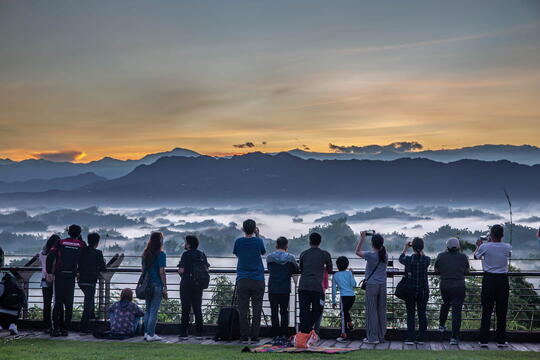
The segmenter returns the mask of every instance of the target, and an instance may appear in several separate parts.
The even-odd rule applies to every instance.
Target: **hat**
[[[446,243],[446,247],[449,249],[456,248],[460,248],[460,244],[458,239],[456,238],[449,238]]]

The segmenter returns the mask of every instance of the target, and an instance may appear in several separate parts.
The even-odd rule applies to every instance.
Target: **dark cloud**
[[[349,146],[342,146],[329,143],[329,148],[334,151],[343,153],[366,154],[375,154],[380,153],[384,151],[388,151],[400,153],[414,151],[423,149],[423,145],[415,141],[411,142],[394,142],[390,144],[384,145]]]
[[[310,149],[307,145],[303,144],[302,145],[302,149],[306,151],[309,151]]]
[[[262,145],[267,145],[267,143],[268,142],[264,141],[263,140]]]
[[[238,148],[251,148],[255,147],[255,144],[252,142],[244,142],[246,143],[238,144],[234,144],[233,147]]]
[[[85,157],[87,155],[81,151],[73,151],[63,151],[47,152],[35,153],[31,156],[37,159],[40,159],[58,162],[62,162],[79,160]]]

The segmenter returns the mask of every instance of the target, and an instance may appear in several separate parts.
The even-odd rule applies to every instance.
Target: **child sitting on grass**
[[[336,261],[336,264],[339,271],[334,274],[332,280],[332,300],[334,310],[336,305],[336,293],[339,288],[340,296],[341,322],[341,336],[335,340],[339,342],[347,341],[348,335],[353,329],[353,324],[350,312],[355,300],[355,293],[354,289],[357,285],[356,281],[353,276],[352,271],[348,270],[349,262],[348,258],[344,256],[340,256]]]

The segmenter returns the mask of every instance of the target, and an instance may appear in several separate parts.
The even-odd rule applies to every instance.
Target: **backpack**
[[[207,266],[207,262],[205,260],[204,254],[201,252],[197,260],[193,262],[192,270],[190,276],[193,283],[197,288],[202,289],[208,289],[210,281],[210,277]]]
[[[4,285],[4,291],[0,299],[0,307],[1,307],[7,310],[12,310],[19,311],[24,305],[26,301],[26,295],[23,289],[19,284],[17,280],[10,273],[6,273],[2,281]]]
[[[291,338],[291,343],[292,343],[294,347],[301,348],[309,348],[317,345],[320,339],[316,332],[313,329],[311,332],[307,333],[302,333],[300,332],[295,335]]]

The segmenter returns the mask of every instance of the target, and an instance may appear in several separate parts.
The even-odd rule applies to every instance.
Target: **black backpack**
[[[0,307],[1,307],[7,310],[12,310],[19,311],[24,305],[26,301],[26,295],[23,289],[19,284],[17,280],[10,273],[6,273],[3,279],[4,291],[0,299]]]
[[[207,266],[207,262],[203,253],[201,252],[199,255],[198,259],[194,260],[190,277],[193,283],[197,288],[202,289],[208,289],[210,281],[210,277]]]

